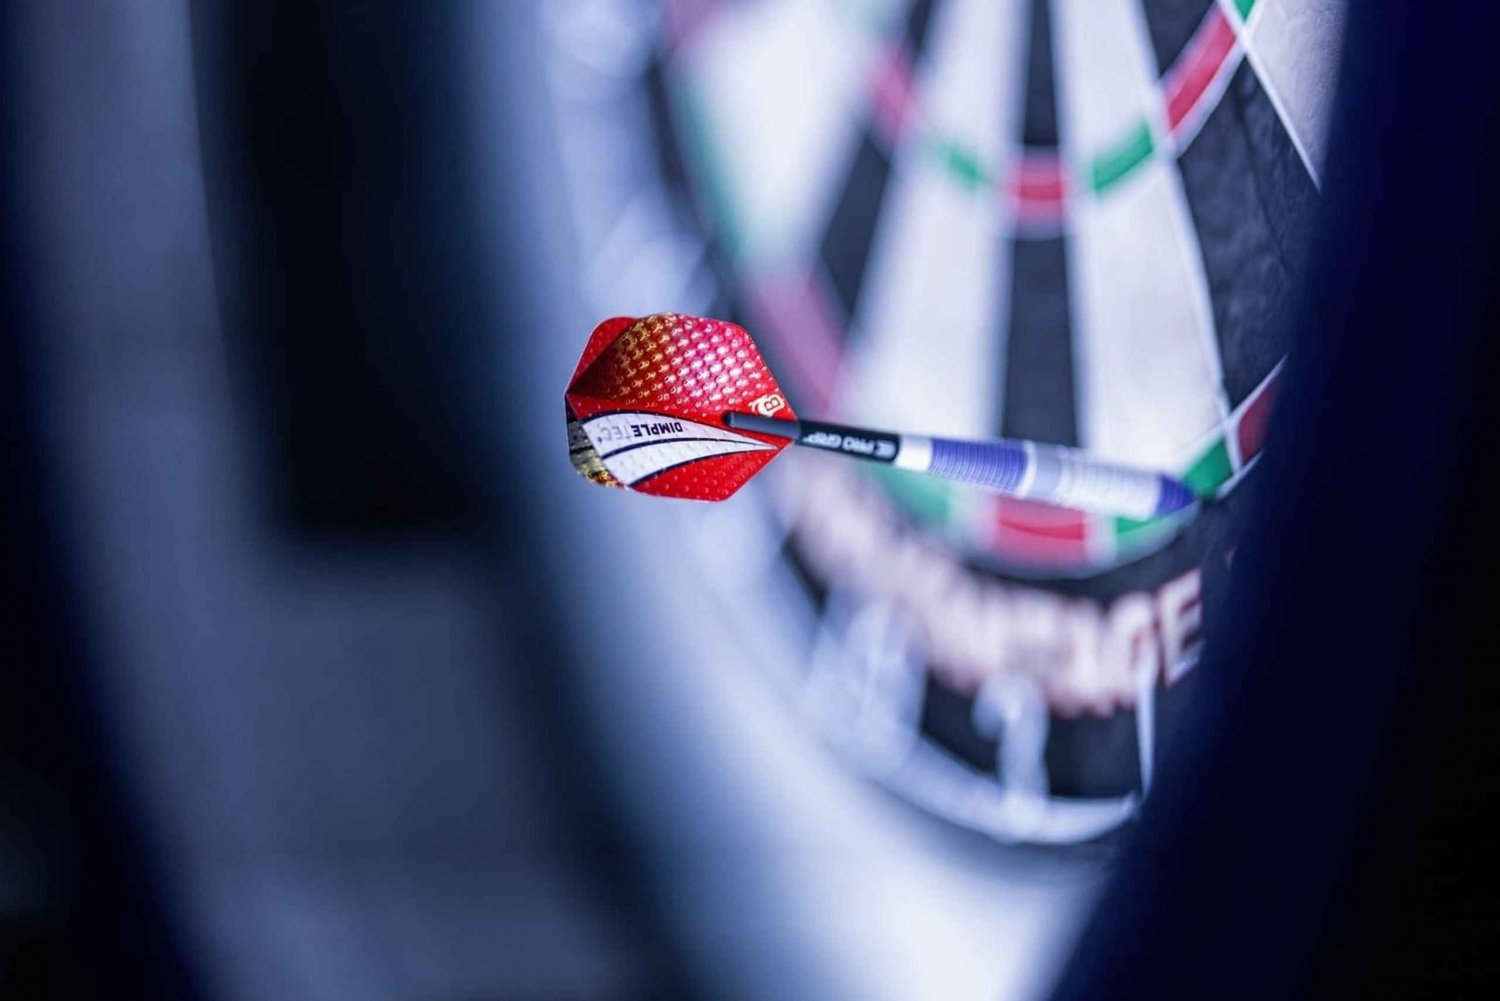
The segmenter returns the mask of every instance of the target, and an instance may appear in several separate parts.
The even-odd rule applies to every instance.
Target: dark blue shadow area
[[[1500,553],[1493,528],[1491,460],[1500,444],[1496,326],[1500,318],[1500,63],[1492,57],[1500,16],[1493,4],[1352,4],[1322,212],[1283,395],[1258,485],[1258,507],[1235,557],[1237,595],[1211,629],[1221,637],[1201,665],[1200,697],[1057,996],[1063,998],[1430,996],[1494,970],[1497,935],[1494,852],[1488,830],[1495,799],[1495,566]]]
[[[480,193],[466,163],[471,105],[462,5],[162,4],[107,10],[37,4],[4,19],[5,491],[5,601],[1,815],[0,981],[7,997],[637,998],[678,997],[686,990],[572,705],[570,651],[560,610],[534,586],[537,555],[516,526],[512,469],[493,386],[514,289],[485,287],[476,240]]]

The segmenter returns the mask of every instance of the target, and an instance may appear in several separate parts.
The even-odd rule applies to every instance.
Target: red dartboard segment
[[[1048,152],[1029,153],[1016,163],[1011,184],[1019,200],[1055,203],[1063,202],[1066,192],[1066,178],[1061,158]]]
[[[1277,383],[1274,373],[1256,392],[1244,406],[1237,420],[1236,434],[1241,463],[1247,463],[1260,453],[1264,443]]]
[[[1012,555],[1046,564],[1079,563],[1088,558],[1090,518],[1081,512],[1019,499],[997,498],[995,504],[994,537],[996,547]]]
[[[1001,188],[1011,201],[1017,224],[1021,226],[1044,224],[1057,225],[1063,219],[1068,191],[1066,171],[1061,157],[1053,150],[1026,150],[1015,161]]]
[[[1188,48],[1163,81],[1168,129],[1175,133],[1205,94],[1236,43],[1234,28],[1216,5],[1206,14],[1203,24],[1189,43]]]
[[[570,423],[570,453],[579,472],[595,482],[620,484],[650,494],[716,502],[730,496],[786,447],[787,439],[731,429],[722,420],[727,411],[772,413],[789,419],[795,417],[749,334],[736,324],[666,312],[641,318],[617,318],[604,322],[591,334],[580,365],[565,394]]]
[[[877,64],[873,81],[874,118],[887,144],[894,147],[910,125],[916,105],[910,53],[904,44],[892,45]]]

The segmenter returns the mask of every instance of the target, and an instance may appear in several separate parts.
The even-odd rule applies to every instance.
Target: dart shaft
[[[1058,446],[1016,440],[966,441],[887,432],[807,420],[786,420],[731,412],[725,420],[733,428],[793,439],[798,444],[980,486],[1009,496],[1032,499],[1076,508],[1143,519],[1168,514],[1190,506],[1196,501],[1191,489],[1177,479],[1157,472],[1101,461],[1079,451]]]

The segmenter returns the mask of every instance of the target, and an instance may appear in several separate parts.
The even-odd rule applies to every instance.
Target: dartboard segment
[[[875,225],[881,214],[890,175],[893,152],[892,146],[911,131],[910,117],[914,114],[914,99],[909,96],[913,74],[919,72],[926,53],[936,0],[912,0],[900,34],[887,48],[887,56],[878,63],[870,112],[821,242],[819,255],[846,318],[855,314],[868,263]]]
[[[957,437],[982,437],[993,433],[993,412],[1002,391],[995,362],[1005,331],[994,319],[1005,314],[1008,288],[1008,247],[999,236],[1007,221],[991,184],[964,186],[949,183],[945,164],[916,143],[898,150],[884,212],[873,235],[867,291],[858,304],[840,398],[841,409],[849,419]],[[985,162],[998,162],[1010,130],[1004,122],[1016,114],[1014,65],[1024,23],[1012,6],[982,0],[948,0],[935,15],[931,55],[916,83],[924,132],[941,135]],[[993,78],[991,85],[976,88],[973,81]]]
[[[825,0],[763,0],[757,3],[723,4],[673,58],[676,106],[699,162],[725,248],[735,257],[754,262],[775,261],[798,255],[824,224],[827,203],[841,190],[870,103],[870,80],[887,50],[876,32],[851,29],[839,5]],[[868,17],[877,24],[894,18],[901,4],[895,0],[870,0]],[[756,67],[776,66],[776,73],[756,72]]]
[[[1012,152],[1025,36],[1024,10],[981,0],[948,0],[934,13],[927,57],[913,85],[914,125],[908,141],[896,147],[884,210],[873,233],[865,292],[857,304],[840,384],[839,407],[849,418],[876,424],[899,424],[959,437],[985,437],[994,433],[994,412],[1005,391],[997,359],[1003,352],[1008,288],[1012,205],[1003,186]],[[972,533],[994,501],[987,493],[893,471],[883,478],[895,494],[961,535]]]
[[[1156,57],[1155,62],[1165,71],[1169,71],[1180,55],[1189,52],[1193,47],[1194,36],[1200,35],[1206,17],[1215,11],[1215,0],[1152,0],[1135,5],[1145,19],[1146,40]]]
[[[1334,86],[1337,62],[1334,56],[1341,38],[1344,9],[1342,4],[1307,3],[1296,0],[1235,0],[1230,5],[1246,56],[1309,173],[1316,182],[1326,157],[1328,101]]]
[[[1174,149],[1180,151],[1189,145],[1206,115],[1216,106],[1229,77],[1242,55],[1230,19],[1219,7],[1209,5],[1203,13],[1185,44],[1165,68],[1161,83],[1166,129]],[[1166,13],[1165,7],[1147,14],[1148,24],[1154,19],[1175,20]]]
[[[1017,185],[1018,209],[1008,235],[1012,265],[1008,312],[996,315],[1003,350],[997,356],[1004,388],[991,419],[1001,434],[1075,446],[1079,443],[1077,359],[1075,355],[1065,221],[1066,168],[1059,152],[1058,94],[1053,17],[1049,0],[1034,0],[1029,4],[1021,129],[1013,134],[1021,151],[1019,175],[1030,183]],[[1084,565],[1114,556],[1097,551],[1106,538],[1093,517],[1077,511],[1006,498],[986,498],[981,537],[988,548],[1014,564],[1037,566]],[[1051,229],[1037,222],[1053,221]]]
[[[1071,446],[1079,444],[1074,356],[1066,247],[1063,233],[1045,234],[1013,226],[1015,237],[1008,249],[1013,262],[1008,311],[995,314],[1004,388],[989,416],[990,425],[1003,435]],[[1021,130],[1007,121],[1007,134],[1016,135],[1028,166],[1045,162],[1044,150],[1054,151],[1053,162],[1062,162],[1055,154],[1059,138],[1052,21],[1049,0],[1031,0],[1028,25]],[[1031,175],[1041,172],[1033,165]]]
[[[1295,266],[1300,257],[1315,195],[1312,179],[1251,65],[1226,60],[1225,70],[1232,68],[1222,97],[1203,113],[1191,143],[1181,150],[1178,164],[1213,309],[1213,326],[1226,398],[1235,407],[1261,384],[1283,355]],[[1230,17],[1218,6],[1206,5],[1197,29],[1179,53],[1169,48],[1195,10],[1156,4],[1145,11],[1159,64],[1174,68],[1201,58],[1206,25],[1228,24]]]
[[[1207,290],[1196,234],[1173,162],[1159,155],[1146,158],[1093,197],[1074,201],[1069,245],[1079,377],[1080,443],[1113,460],[1176,469],[1205,431],[1227,415]],[[1166,140],[1166,107],[1159,89],[1156,62],[1141,27],[1136,0],[1058,0],[1058,43],[1064,149],[1075,163],[1097,150],[1109,150],[1146,127],[1154,148]]]
[[[1002,194],[1011,211],[1015,231],[1019,238],[1043,238],[1060,235],[1064,222],[1066,205],[1075,185],[1054,142],[1049,145],[1023,147],[1011,162],[1002,183]]]
[[[1316,194],[1313,183],[1249,65],[1237,70],[1228,94],[1207,120],[1194,143],[1181,155],[1178,168],[1192,207],[1192,218],[1210,291],[1225,391],[1233,406],[1245,400],[1286,353],[1292,295],[1308,222]]]

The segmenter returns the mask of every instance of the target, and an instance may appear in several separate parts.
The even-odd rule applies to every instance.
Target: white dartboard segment
[[[849,5],[822,0],[764,0],[722,5],[677,70],[689,80],[691,98],[676,109],[700,149],[712,151],[711,177],[706,177],[732,253],[750,262],[772,262],[802,255],[825,218],[821,207],[835,197],[869,101],[868,82],[883,51],[880,31],[851,30]],[[898,23],[904,0],[868,0],[858,16],[873,24]]]
[[[1315,180],[1319,179],[1326,157],[1328,110],[1336,79],[1338,49],[1341,43],[1345,8],[1343,2],[1307,3],[1300,0],[1257,0],[1240,32],[1248,60],[1276,108],[1291,139]]]
[[[1200,438],[1228,412],[1198,240],[1173,159],[1156,154],[1098,197],[1079,197],[1072,204],[1069,242],[1070,296],[1073,307],[1080,445],[1109,460],[1173,469]],[[1159,149],[1164,143],[1157,68],[1134,0],[1055,0],[1060,129],[1065,156],[1076,164],[1115,147],[1145,126]]]
[[[985,165],[1000,162],[1016,129],[1025,34],[1025,6],[981,0],[952,0],[938,8],[928,57],[918,69],[916,84],[922,116],[916,127],[918,141],[906,143],[897,151],[886,209],[876,229],[865,291],[854,321],[854,355],[841,399],[854,418],[954,436],[981,436],[990,431],[999,402],[1009,275],[1010,242],[1002,237],[1007,221],[991,184],[957,185],[933,149],[959,148]]]

